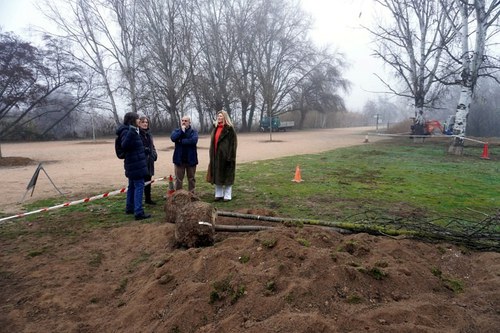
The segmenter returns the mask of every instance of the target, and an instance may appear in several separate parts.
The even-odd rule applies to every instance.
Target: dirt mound
[[[51,236],[37,237],[35,231],[1,244],[0,288],[3,302],[0,314],[1,332],[308,332],[496,332],[500,319],[500,254],[469,252],[452,245],[422,243],[410,240],[370,236],[366,234],[341,235],[329,229],[318,227],[289,227],[273,224],[273,230],[245,233],[217,233],[214,247],[179,249],[174,246],[174,224],[133,224],[113,229],[81,232],[76,237],[58,235],[57,229]],[[219,218],[218,224],[248,224],[248,221]]]
[[[29,158],[21,157],[1,157],[0,160],[0,167],[14,167],[31,165],[36,163],[35,161]]]

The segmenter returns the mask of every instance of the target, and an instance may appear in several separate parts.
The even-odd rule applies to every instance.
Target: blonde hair
[[[221,110],[217,112],[217,117],[220,114],[222,114],[224,118],[224,123],[228,125],[230,127],[234,127],[232,122],[230,118],[228,113],[226,111],[222,110]]]

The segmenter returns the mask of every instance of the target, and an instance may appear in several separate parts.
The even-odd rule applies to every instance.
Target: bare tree
[[[35,64],[38,66],[39,59],[37,55],[39,51],[29,43],[22,41],[16,36],[9,33],[5,34],[1,33],[0,36],[0,140],[5,139],[5,134],[14,118],[24,108],[28,108],[34,99],[33,97],[39,89],[36,80]],[[0,143],[0,158],[2,157]]]
[[[103,45],[108,51],[119,66],[121,74],[127,84],[119,86],[127,92],[130,107],[132,112],[138,112],[139,107],[137,103],[138,97],[137,69],[138,65],[139,40],[140,40],[137,15],[137,0],[105,0],[103,5],[107,7],[115,19],[118,27],[118,36],[113,32],[114,26],[109,27],[106,17],[100,15],[96,16],[99,22],[98,29],[102,31],[106,38]]]
[[[443,87],[440,83],[440,63],[444,54],[443,49],[453,39],[453,30],[447,21],[446,9],[439,6],[438,0],[376,0],[390,15],[389,23],[381,22],[374,28],[366,28],[374,37],[377,48],[374,55],[379,58],[392,69],[396,76],[397,84],[392,83],[375,74],[392,94],[412,99],[414,106],[415,116],[426,108],[433,107],[439,97]]]
[[[346,66],[341,55],[337,55],[337,57],[330,56],[322,59],[320,63],[314,65],[306,74],[304,79],[300,81],[295,89],[291,92],[291,96],[293,105],[292,110],[299,111],[300,117],[298,128],[302,128],[307,114],[311,111],[316,111],[322,114],[345,111],[345,106],[344,101],[340,94],[341,91],[345,92],[349,90],[350,83],[342,76],[342,71]]]
[[[311,22],[301,9],[298,0],[99,0],[70,0],[55,7],[55,0],[45,0],[44,11],[55,21],[65,37],[80,49],[72,54],[99,77],[100,88],[93,91],[93,107],[111,111],[116,123],[120,122],[118,106],[121,101],[127,102],[133,111],[142,111],[156,119],[152,122],[163,128],[174,126],[185,112],[196,110],[202,131],[210,123],[218,110],[225,109],[242,130],[250,130],[256,117],[266,114],[275,116],[290,110],[294,89],[308,77],[313,78],[311,72],[329,58],[318,54],[308,37]],[[321,75],[330,84],[342,77],[333,75],[338,67],[327,69],[326,65],[313,76],[318,83]],[[323,97],[336,92],[334,87],[324,85]],[[337,99],[337,107],[341,107],[341,99]]]
[[[235,39],[236,48],[235,59],[232,68],[231,78],[233,82],[233,88],[235,96],[239,101],[241,112],[241,131],[251,131],[254,116],[258,106],[257,95],[259,87],[259,82],[257,76],[255,59],[253,56],[253,50],[256,44],[256,37],[255,33],[257,26],[253,23],[258,9],[258,3],[246,0],[234,1],[230,9],[230,13],[232,32],[230,36]]]
[[[231,24],[230,13],[228,9],[231,0],[195,0],[196,8],[195,26],[197,27],[195,34],[196,42],[200,47],[200,51],[197,64],[196,83],[201,85],[201,90],[203,102],[209,114],[209,118],[215,119],[215,112],[224,108],[234,119],[232,112],[232,106],[234,98],[231,78],[235,57],[237,44],[232,36],[233,30]]]
[[[159,111],[164,110],[170,121],[169,126],[176,126],[184,111],[181,106],[189,93],[190,85],[189,61],[185,52],[190,48],[187,37],[189,33],[190,21],[185,19],[187,12],[187,2],[179,0],[155,1],[145,1],[141,0],[140,4],[142,37],[143,41],[142,68],[143,74],[149,83],[149,98],[154,97],[154,101],[159,104]]]
[[[96,0],[68,0],[64,4],[51,0],[46,0],[39,6],[43,13],[54,22],[62,33],[60,37],[64,37],[78,46],[78,51],[72,55],[94,71],[101,79],[101,84],[106,94],[94,93],[95,106],[110,111],[117,124],[122,122],[118,113],[117,98],[117,89],[121,86],[116,82],[119,77],[113,69],[115,64],[119,64],[122,74],[132,86],[128,86],[127,90],[131,93],[130,104],[135,108],[134,59],[133,60],[135,45],[131,45],[137,40],[134,28],[134,15],[130,20],[126,13],[125,0],[120,1]],[[117,28],[121,29],[119,41],[115,39],[113,32]],[[113,25],[110,19],[114,13],[119,26]]]
[[[307,37],[307,33],[311,26],[311,21],[300,8],[298,2],[283,2],[275,0],[266,1],[261,0],[255,21],[256,45],[254,52],[256,71],[260,84],[262,103],[261,118],[265,113],[270,118],[285,112],[291,107],[290,93],[305,76],[307,72],[308,64],[316,53]],[[272,126],[270,126],[270,140],[272,140]]]
[[[77,106],[86,101],[90,88],[88,84],[83,78],[83,73],[80,67],[74,63],[72,57],[68,52],[68,47],[63,41],[47,37],[43,48],[36,48],[28,43],[22,42],[11,35],[0,35],[1,50],[0,57],[0,139],[8,138],[15,134],[19,135],[25,132],[26,126],[45,116],[50,113],[59,112],[59,117],[55,120],[56,124],[73,112]],[[58,97],[65,96],[74,103],[72,107],[65,107],[59,103],[52,108],[47,107],[57,101]],[[48,133],[46,129],[41,135]],[[38,129],[32,132],[40,133]]]
[[[35,68],[40,66],[39,50],[27,42],[21,41],[17,36],[10,34],[0,34],[0,124],[5,123],[5,120],[9,113],[21,108],[20,104],[26,105],[30,103],[32,97],[39,89],[37,84]],[[4,135],[4,129],[0,132]]]
[[[460,46],[458,56],[454,55],[450,49],[449,53],[458,66],[451,72],[455,74],[455,81],[451,83],[458,83],[460,87],[460,95],[455,116],[455,123],[453,129],[453,133],[455,137],[448,150],[451,153],[459,155],[463,154],[463,148],[470,106],[479,77],[483,76],[492,77],[499,83],[498,78],[492,76],[492,71],[498,71],[499,65],[493,63],[494,57],[485,55],[488,50],[487,43],[490,37],[498,33],[498,20],[500,13],[500,1],[496,0],[454,0],[450,3],[441,0],[442,7],[446,6],[450,14],[449,19],[460,39]],[[458,13],[459,20],[454,20]],[[493,27],[495,30],[489,32]],[[492,52],[492,48],[488,51]]]

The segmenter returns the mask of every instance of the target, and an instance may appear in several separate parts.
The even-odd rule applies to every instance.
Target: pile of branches
[[[425,241],[448,242],[475,250],[500,252],[500,210],[492,215],[476,212],[470,212],[460,217],[441,217],[434,219],[430,219],[402,217],[384,217],[380,212],[368,211],[351,216],[341,222],[337,222],[308,219],[300,219],[264,216],[218,211],[218,215],[238,218],[298,225],[303,224],[324,226],[332,228],[341,233],[357,233],[361,232],[376,235],[384,235],[392,237],[401,236]]]
[[[500,211],[492,215],[475,212],[464,214],[460,217],[440,217],[432,219],[414,218],[384,218],[376,214],[365,214],[365,216],[353,216],[351,222],[353,226],[352,230],[367,232],[371,234],[382,233],[386,233],[390,235],[407,235],[413,238],[425,241],[444,241],[482,251],[493,251],[500,252]]]

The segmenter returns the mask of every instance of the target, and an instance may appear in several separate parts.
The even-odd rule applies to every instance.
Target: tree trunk
[[[448,149],[449,153],[457,155],[462,155],[463,151],[465,132],[467,123],[467,119],[470,107],[470,103],[472,99],[472,87],[463,86],[460,95],[455,117],[455,123],[453,129],[454,139]]]
[[[423,103],[424,105],[422,96],[420,97],[421,98],[417,97],[414,98],[415,102],[415,115],[413,125],[414,130],[412,131],[416,136],[413,137],[413,143],[423,143],[424,139],[423,135],[425,135],[425,117],[422,124],[417,123],[417,117],[422,111],[422,118],[423,116],[424,110]],[[378,123],[378,119],[377,117],[377,121]]]
[[[460,31],[462,54],[462,70],[460,83],[461,85],[461,91],[455,117],[455,122],[453,130],[454,138],[449,147],[448,152],[456,155],[462,155],[467,123],[467,119],[474,90],[477,82],[479,71],[483,58],[485,45],[486,27],[484,0],[479,0],[475,2],[476,16],[476,30],[474,46],[471,51],[469,43],[469,9],[465,3],[459,3],[462,26]]]

